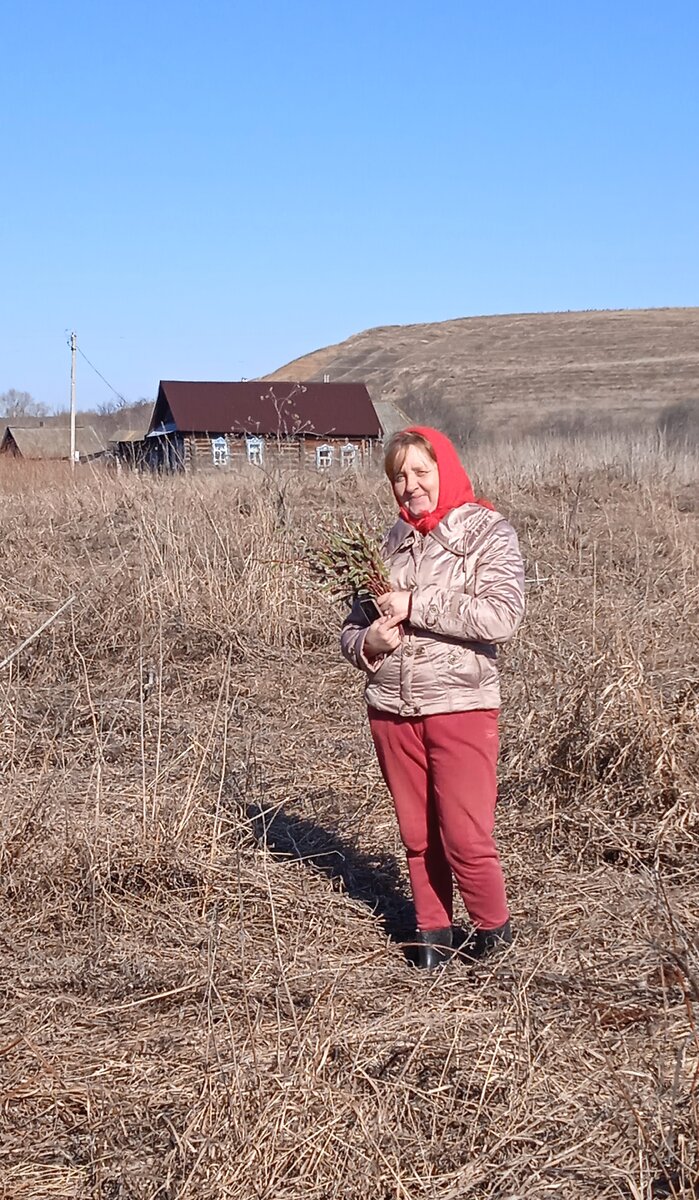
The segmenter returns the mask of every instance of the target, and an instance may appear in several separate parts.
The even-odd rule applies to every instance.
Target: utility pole
[[[71,470],[74,471],[76,458],[76,434],[75,411],[76,373],[76,360],[77,336],[75,332],[72,332],[70,337],[71,355],[71,386],[70,409],[70,454]]]

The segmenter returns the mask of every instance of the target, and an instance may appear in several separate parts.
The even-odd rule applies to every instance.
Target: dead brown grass
[[[365,381],[374,400],[395,400],[411,419],[437,425],[458,440],[506,436],[623,429],[666,422],[699,441],[699,354],[696,347],[699,328],[699,308],[667,309],[538,313],[475,317],[403,326],[386,326],[365,330],[338,344],[320,349],[276,370],[268,379],[321,379],[328,372],[332,381]]]
[[[320,512],[386,523],[392,511],[381,481],[236,478],[156,479],[4,470],[0,475],[0,663],[74,595],[75,600],[0,672],[2,1014],[0,1018],[0,1194],[13,1200],[335,1197],[386,1200],[689,1196],[699,1179],[699,987],[697,813],[697,464],[658,442],[548,443],[484,451],[474,465],[480,484],[519,528],[532,583],[526,627],[503,656],[505,705],[499,833],[517,929],[515,947],[497,961],[425,978],[407,966],[400,944],[411,922],[402,854],[363,720],[360,682],[338,657],[336,611],[309,583],[298,557],[299,534],[313,531]]]

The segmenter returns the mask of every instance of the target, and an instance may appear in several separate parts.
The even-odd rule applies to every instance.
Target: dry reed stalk
[[[551,444],[538,457],[475,462],[483,489],[511,516],[544,583],[531,589],[526,627],[501,658],[505,696],[499,832],[519,938],[511,952],[496,961],[427,979],[408,969],[399,943],[412,929],[402,851],[363,720],[360,682],[339,659],[334,605],[310,586],[296,559],[321,507],[335,519],[391,520],[391,506],[380,480],[360,480],[353,492],[331,481],[286,480],[283,522],[273,487],[227,478],[168,479],[4,476],[0,531],[0,660],[13,651],[68,594],[77,593],[72,621],[54,621],[0,677],[0,876],[4,965],[0,1042],[0,1196],[19,1198],[357,1198],[639,1197],[690,1194],[698,1171],[697,910],[698,680],[688,646],[696,620],[697,508],[691,509],[687,462],[656,454],[578,446],[567,463]]]

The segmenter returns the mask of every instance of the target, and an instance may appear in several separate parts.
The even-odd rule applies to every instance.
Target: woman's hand
[[[392,591],[376,598],[376,602],[383,615],[389,618],[393,624],[399,624],[408,619],[411,605],[411,593],[407,591]]]
[[[399,625],[394,618],[384,615],[373,622],[367,631],[362,648],[364,655],[369,659],[375,658],[381,655],[392,653],[400,644],[401,635]]]

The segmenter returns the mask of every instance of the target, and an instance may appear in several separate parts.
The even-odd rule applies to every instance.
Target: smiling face
[[[411,516],[419,519],[436,509],[439,495],[439,472],[437,464],[423,447],[411,444],[407,446],[404,458],[396,468],[392,481],[394,494],[399,504],[407,509]]]

